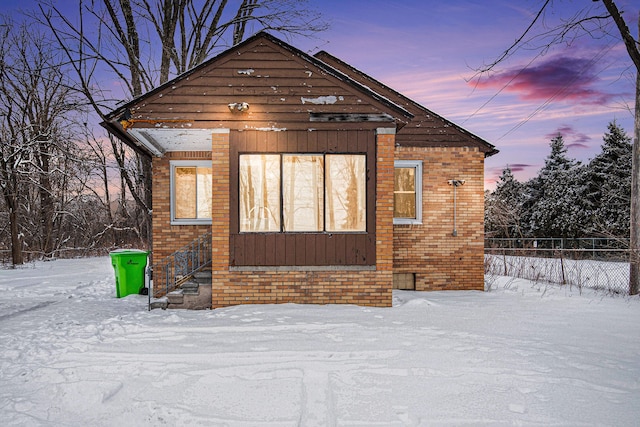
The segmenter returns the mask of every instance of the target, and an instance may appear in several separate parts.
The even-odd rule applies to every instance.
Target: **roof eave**
[[[159,157],[163,155],[163,151],[158,147],[147,141],[140,140],[134,137],[124,130],[120,124],[111,120],[107,120],[100,123],[100,125],[104,128],[111,134],[138,153],[145,156],[150,157],[158,156]]]

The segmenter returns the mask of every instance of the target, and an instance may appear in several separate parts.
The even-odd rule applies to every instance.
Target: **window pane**
[[[196,217],[196,167],[176,167],[174,179],[175,181],[175,200],[174,211],[176,219],[192,219]]]
[[[284,155],[282,159],[283,163],[283,208],[284,224],[283,231],[323,231],[323,189],[323,157],[318,155]]]
[[[327,195],[326,208],[326,231],[366,231],[366,155],[326,155],[326,191]]]
[[[394,199],[394,218],[416,218],[415,176],[415,168],[411,167],[412,168],[395,168]]]
[[[202,219],[210,219],[211,217],[212,180],[212,168],[202,167],[197,167],[197,218]]]
[[[269,231],[280,232],[280,155],[241,155],[239,168],[240,182],[239,188],[240,208],[240,232],[265,232]]]

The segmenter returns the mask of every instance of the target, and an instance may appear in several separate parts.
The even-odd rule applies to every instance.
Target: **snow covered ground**
[[[590,425],[637,426],[640,414],[640,298],[619,297],[498,277],[491,292],[395,292],[393,308],[381,309],[350,306],[256,305],[204,311],[147,311],[146,297],[133,295],[117,300],[109,257],[39,263],[15,270],[0,270],[0,425],[96,426],[199,425],[219,426]]]

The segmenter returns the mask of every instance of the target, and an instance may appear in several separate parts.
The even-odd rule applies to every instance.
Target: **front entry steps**
[[[192,279],[182,284],[180,288],[169,293],[164,297],[151,302],[151,309],[155,308],[170,309],[186,309],[197,310],[210,309],[212,300],[211,277],[211,271],[203,271],[194,273]]]

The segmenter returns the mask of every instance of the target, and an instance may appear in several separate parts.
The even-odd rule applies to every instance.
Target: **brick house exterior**
[[[345,303],[384,307],[392,305],[392,287],[422,290],[483,289],[483,204],[484,158],[497,152],[493,146],[325,52],[310,56],[266,33],[260,33],[207,62],[113,111],[102,125],[126,143],[152,157],[153,183],[153,260],[159,260],[211,230],[212,308],[252,303]],[[182,186],[183,179],[198,188],[193,197]],[[410,213],[400,214],[395,202],[402,200]],[[334,164],[349,165],[349,174],[330,167]],[[398,167],[409,180],[400,189]],[[466,185],[454,188],[451,179]]]

